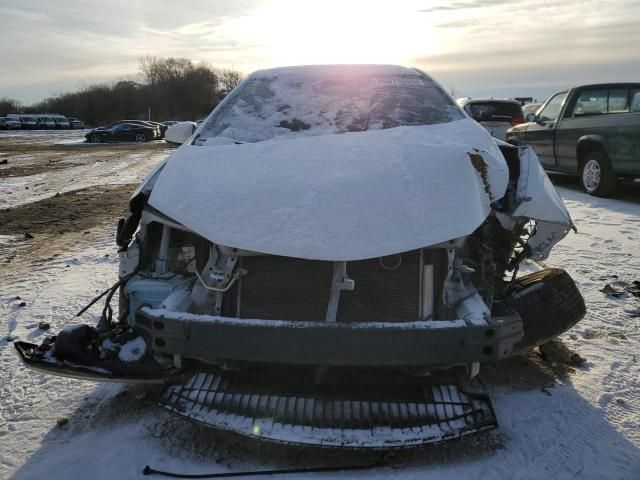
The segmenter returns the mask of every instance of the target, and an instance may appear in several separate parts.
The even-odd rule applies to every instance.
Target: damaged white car
[[[69,327],[40,345],[18,342],[15,347],[26,365],[49,373],[89,379],[128,382],[166,382],[168,386],[160,401],[165,407],[202,423],[254,437],[281,442],[361,448],[382,448],[419,445],[493,428],[498,424],[487,396],[466,390],[450,372],[477,375],[481,363],[496,361],[545,342],[570,328],[585,315],[585,304],[571,277],[561,269],[545,268],[529,275],[517,276],[522,261],[542,261],[573,226],[569,214],[530,148],[498,144],[482,127],[468,117],[432,78],[418,70],[394,66],[337,65],[282,68],[256,72],[243,81],[210,115],[195,134],[150,175],[131,198],[129,216],[119,223],[120,281],[105,293],[106,302],[99,325]],[[111,301],[119,293],[119,315],[112,315]]]

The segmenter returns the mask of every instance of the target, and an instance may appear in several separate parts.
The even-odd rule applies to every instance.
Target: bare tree
[[[17,100],[5,97],[0,99],[0,116],[3,116],[9,113],[15,113],[20,111],[21,107],[21,103]]]
[[[41,101],[23,108],[19,103],[11,99],[0,99],[0,115],[20,110],[28,112],[54,112],[79,118],[92,125],[104,124],[121,119],[146,119],[150,108],[153,119],[158,120],[174,119],[179,120],[194,120],[200,118],[210,112],[220,100],[219,90],[221,73],[217,72],[212,66],[205,63],[194,64],[191,60],[180,58],[162,58],[151,56],[140,57],[140,83],[129,79],[122,79],[108,83],[85,85],[76,91],[67,93],[56,93]],[[241,78],[240,74],[231,70],[227,76],[228,84],[235,86]]]
[[[227,93],[234,89],[242,80],[243,78],[242,74],[236,70],[232,69],[226,69],[221,72],[220,77],[220,81],[222,88]]]

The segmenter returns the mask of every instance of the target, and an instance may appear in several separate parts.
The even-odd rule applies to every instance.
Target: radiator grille
[[[276,256],[249,256],[242,258],[242,267],[248,271],[239,288],[239,317],[244,318],[274,319],[308,321],[325,321],[330,294],[333,262],[306,260]],[[379,258],[348,262],[346,271],[355,282],[355,290],[341,292],[337,320],[342,322],[365,321],[414,321],[419,317],[420,285],[420,250],[403,253],[399,258],[389,258],[384,269]]]
[[[384,268],[379,258],[350,262],[346,265],[350,277],[356,282],[354,291],[341,291],[337,320],[346,322],[361,321],[410,321],[418,319],[419,289],[419,271],[420,255],[419,251],[411,251],[398,256],[384,258],[385,264],[396,268],[389,270]]]
[[[276,256],[254,256],[242,258],[242,267],[249,272],[242,280],[240,288],[240,318],[272,319],[310,321],[325,321],[330,292],[333,267],[331,262],[316,261]]]

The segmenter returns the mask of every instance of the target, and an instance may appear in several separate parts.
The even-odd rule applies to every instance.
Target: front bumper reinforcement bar
[[[441,321],[344,323],[265,320],[251,320],[186,313],[143,307],[136,312],[135,328],[146,333],[151,339],[151,348],[159,352],[179,355],[215,364],[229,360],[262,363],[304,365],[389,366],[424,366],[441,367],[499,360],[512,354],[514,346],[523,335],[521,318],[516,314],[493,318],[485,325],[467,324],[464,320]]]

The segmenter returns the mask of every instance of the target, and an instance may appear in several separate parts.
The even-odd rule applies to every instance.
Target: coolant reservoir
[[[163,301],[171,294],[177,284],[184,284],[184,277],[180,275],[176,275],[169,279],[154,279],[137,276],[133,277],[126,285],[124,290],[126,296],[129,300],[129,308],[128,321],[131,326],[135,325],[136,316],[136,312],[140,307],[147,306],[153,308],[158,308]]]

